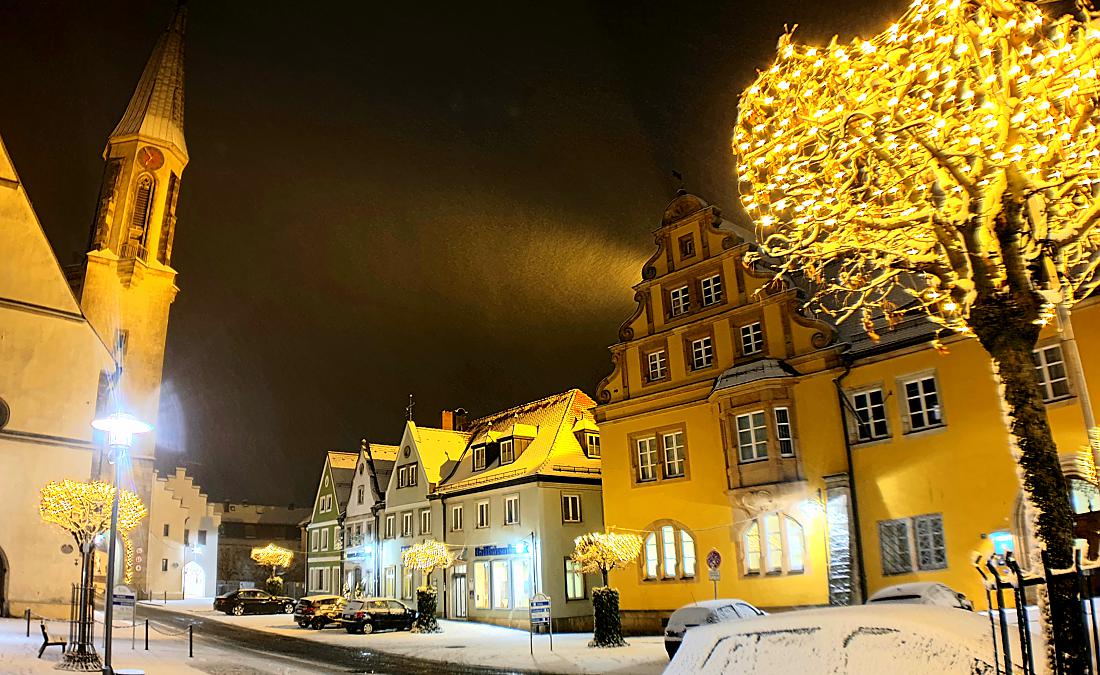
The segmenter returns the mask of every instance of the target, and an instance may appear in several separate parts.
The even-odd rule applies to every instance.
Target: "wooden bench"
[[[40,625],[43,639],[43,642],[38,654],[38,659],[42,656],[47,647],[54,646],[60,646],[63,654],[65,653],[67,643],[65,639],[59,638],[50,639],[51,638],[43,621]]]

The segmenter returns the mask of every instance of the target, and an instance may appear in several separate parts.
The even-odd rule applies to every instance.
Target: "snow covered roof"
[[[714,391],[740,386],[749,383],[769,379],[796,377],[800,375],[795,369],[779,359],[762,359],[731,367],[719,376],[714,387]]]

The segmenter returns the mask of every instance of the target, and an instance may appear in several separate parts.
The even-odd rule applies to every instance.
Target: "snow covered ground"
[[[309,630],[298,628],[291,615],[268,615],[228,616],[212,610],[212,599],[181,601],[168,601],[165,609],[190,612],[208,620],[214,620],[262,631],[329,644],[368,647],[377,651],[451,663],[556,673],[613,673],[636,675],[654,675],[662,672],[668,663],[661,636],[652,636],[628,638],[629,647],[613,649],[592,649],[587,647],[591,633],[554,634],[552,653],[547,635],[535,635],[534,654],[530,653],[529,632],[480,623],[442,620],[443,633],[431,635],[419,635],[406,632],[381,632],[368,635],[352,635],[341,629]],[[149,603],[158,607],[162,603]]]
[[[202,673],[213,675],[312,675],[316,671],[278,660],[237,650],[230,651],[195,638],[195,658],[188,658],[188,646],[186,636],[170,637],[151,631],[149,652],[143,649],[142,630],[139,626],[136,649],[131,649],[131,635],[128,629],[116,628],[113,652],[113,664],[115,668],[140,669],[151,675],[195,675]],[[40,659],[36,658],[41,642],[41,635],[37,620],[31,623],[31,636],[27,638],[25,621],[21,619],[0,619],[0,673],[7,675],[33,675],[57,672],[54,668],[62,658],[60,647],[50,647]],[[68,621],[48,621],[47,628],[51,634],[68,638]],[[102,626],[97,626],[96,650],[102,653]]]

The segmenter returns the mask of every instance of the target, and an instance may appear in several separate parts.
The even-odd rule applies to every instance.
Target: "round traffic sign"
[[[706,563],[708,567],[713,570],[717,570],[720,566],[722,561],[721,555],[717,549],[711,549],[706,557]]]

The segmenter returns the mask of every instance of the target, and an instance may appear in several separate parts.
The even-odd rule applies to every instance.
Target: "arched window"
[[[742,541],[743,572],[747,575],[765,574],[802,573],[805,568],[805,539],[802,526],[792,517],[776,512],[772,512],[759,515],[751,521],[743,532]]]
[[[696,557],[694,537],[682,526],[673,522],[666,521],[651,525],[649,533],[645,536],[642,559],[643,578],[653,580],[670,580],[693,579],[696,574]]]
[[[147,174],[138,178],[127,241],[128,245],[123,256],[144,257],[148,223],[151,210],[154,186],[153,178]]]

